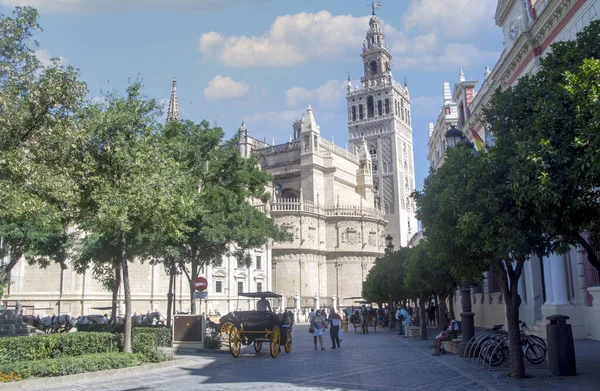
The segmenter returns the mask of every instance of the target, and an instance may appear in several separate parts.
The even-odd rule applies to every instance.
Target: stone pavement
[[[294,329],[294,342],[291,354],[283,353],[273,360],[263,345],[263,353],[256,355],[251,346],[243,348],[242,353],[236,360],[226,351],[212,351],[192,356],[187,356],[167,368],[145,371],[141,373],[107,376],[104,380],[76,381],[72,383],[56,382],[39,389],[52,391],[79,390],[139,391],[146,390],[182,391],[193,390],[237,391],[266,389],[291,391],[298,390],[445,390],[545,390],[554,388],[564,390],[597,390],[600,383],[597,367],[600,349],[600,341],[577,341],[578,355],[585,350],[585,360],[578,364],[579,377],[563,378],[550,376],[547,366],[529,370],[533,378],[522,380],[505,379],[506,368],[490,372],[450,354],[437,357],[432,356],[431,340],[424,341],[399,337],[395,332],[384,329],[365,335],[350,330],[345,336],[341,349],[331,350],[329,338],[324,338],[326,351],[315,351],[306,325],[297,325]],[[23,389],[35,390],[22,382]]]

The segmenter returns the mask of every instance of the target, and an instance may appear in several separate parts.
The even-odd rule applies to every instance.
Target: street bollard
[[[560,376],[572,376],[576,375],[576,362],[573,335],[571,325],[566,323],[568,316],[560,315],[553,315],[545,318],[551,322],[546,325],[547,334],[548,358],[552,374]]]

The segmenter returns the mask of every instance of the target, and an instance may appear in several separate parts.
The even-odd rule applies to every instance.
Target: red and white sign
[[[194,289],[197,291],[205,291],[207,288],[207,282],[206,278],[202,277],[199,277],[194,280]]]

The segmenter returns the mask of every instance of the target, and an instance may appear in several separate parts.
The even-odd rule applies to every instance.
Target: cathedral
[[[255,304],[250,300],[238,297],[238,293],[270,290],[283,296],[274,306],[284,309],[353,305],[362,295],[362,284],[376,259],[384,254],[387,238],[392,237],[396,247],[405,246],[417,231],[414,202],[410,197],[415,188],[410,99],[407,86],[398,84],[392,76],[392,58],[384,39],[380,21],[373,10],[361,55],[365,69],[360,85],[353,87],[348,79],[347,91],[349,151],[322,137],[316,116],[309,104],[303,117],[293,122],[293,136],[289,143],[270,145],[254,137],[243,122],[238,131],[240,153],[244,156],[259,155],[261,169],[273,175],[270,185],[271,201],[256,205],[292,235],[292,241],[270,244],[252,252],[252,266],[239,265],[233,257],[225,257],[220,264],[207,267],[203,272],[208,281],[207,298],[202,300],[199,310],[207,314],[226,313],[234,309],[253,309]],[[46,270],[29,267],[22,261],[15,267],[7,299],[11,302],[22,300],[26,312],[43,315],[47,313],[70,313],[74,315],[98,313],[110,305],[111,295],[92,279],[91,272],[80,276],[71,270],[50,267]],[[131,264],[131,278],[134,312],[153,310],[166,311],[169,278],[159,266]],[[180,275],[175,282],[175,311],[189,311],[189,296],[186,279]],[[177,86],[174,80],[167,121],[178,121]]]

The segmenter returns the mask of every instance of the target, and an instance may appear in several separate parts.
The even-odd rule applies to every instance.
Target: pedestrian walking
[[[405,307],[403,307],[399,310],[400,312],[400,320],[402,323],[404,331],[404,338],[408,337],[408,331],[410,324],[411,319],[409,314]]]
[[[321,350],[325,350],[323,343],[323,337],[322,339],[323,332],[327,327],[326,319],[323,315],[320,310],[317,310],[312,320],[311,325],[314,330],[313,334],[315,351],[317,349],[317,338],[320,344]]]
[[[340,348],[340,340],[339,336],[341,321],[341,316],[336,312],[334,308],[331,308],[330,314],[328,318],[328,321],[331,327],[330,330],[330,335],[332,342],[332,349]]]

